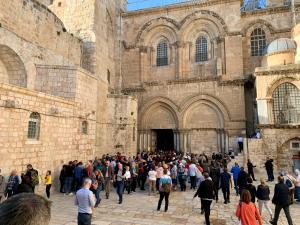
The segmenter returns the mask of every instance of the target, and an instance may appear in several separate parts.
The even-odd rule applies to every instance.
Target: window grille
[[[255,28],[251,34],[251,56],[262,56],[264,54],[264,50],[266,46],[266,36],[264,30],[260,28]]]
[[[201,36],[196,40],[196,62],[203,62],[208,60],[208,46],[207,39],[205,37]]]
[[[82,134],[88,134],[88,122],[87,121],[83,121],[82,124]]]
[[[28,125],[28,139],[34,139],[38,140],[39,139],[40,125],[40,115],[38,113],[34,112],[30,114]]]
[[[299,123],[300,121],[300,93],[297,87],[290,83],[284,83],[280,85],[274,90],[272,97],[273,97],[273,111],[274,123],[277,124],[290,124]]]
[[[168,65],[168,43],[165,41],[161,41],[157,46],[157,66],[163,66]]]

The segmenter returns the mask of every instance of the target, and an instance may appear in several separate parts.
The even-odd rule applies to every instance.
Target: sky
[[[154,7],[165,6],[165,5],[179,3],[193,1],[206,1],[204,0],[127,0],[128,2],[128,11],[136,10],[141,9]],[[265,7],[265,0],[257,0],[259,1],[259,5],[263,8]],[[248,4],[246,3],[250,0],[244,0],[245,4]]]
[[[171,4],[185,2],[190,1],[188,0],[128,0],[128,9],[129,11],[141,9],[153,7],[157,7],[159,6]]]

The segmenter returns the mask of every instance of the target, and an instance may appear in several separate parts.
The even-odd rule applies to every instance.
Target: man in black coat
[[[267,158],[267,161],[265,163],[265,167],[267,172],[268,180],[269,182],[274,181],[274,177],[273,166],[273,159],[271,159]]]
[[[241,167],[241,170],[239,174],[238,173],[238,178],[237,182],[240,194],[242,193],[243,189],[245,189],[245,188],[247,184],[247,182],[248,174],[245,172],[244,167]]]
[[[275,185],[274,195],[272,201],[273,204],[275,204],[275,212],[274,219],[269,223],[277,225],[277,223],[281,209],[283,209],[285,213],[288,223],[288,225],[293,225],[293,223],[290,215],[289,208],[290,203],[289,202],[289,189],[287,185],[285,184],[284,183],[284,178],[281,176],[279,176],[278,179],[278,184]]]
[[[201,197],[201,203],[205,213],[205,217],[206,225],[210,225],[210,218],[209,220],[210,214],[210,210],[211,204],[214,198],[214,184],[209,178],[209,174],[206,172],[203,174],[205,179],[203,182],[202,181],[197,191],[194,196],[194,199],[197,195],[200,199]]]

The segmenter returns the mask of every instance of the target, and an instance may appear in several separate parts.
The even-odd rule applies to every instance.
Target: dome
[[[293,49],[294,50],[296,49],[296,45],[295,41],[292,40],[288,38],[280,38],[271,42],[268,46],[266,50],[266,54],[272,54],[284,51],[291,50]]]

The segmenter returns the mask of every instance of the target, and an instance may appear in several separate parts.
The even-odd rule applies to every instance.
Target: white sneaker
[[[70,194],[69,192],[69,196],[73,196],[73,195],[72,191]]]

